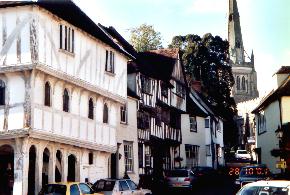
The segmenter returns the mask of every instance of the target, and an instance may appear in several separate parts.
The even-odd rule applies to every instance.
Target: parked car
[[[193,174],[192,170],[182,169],[176,169],[174,170],[170,170],[165,172],[165,181],[167,185],[168,188],[182,188],[191,190],[194,178],[194,174]]]
[[[259,181],[244,185],[237,193],[236,195],[290,195],[290,181],[282,180],[272,180],[268,181]]]
[[[251,161],[251,155],[245,150],[237,150],[235,154],[235,159],[239,161]]]
[[[77,194],[88,195],[98,195],[98,194],[93,192],[95,191],[86,184],[87,183],[72,182],[69,182],[65,183],[57,183],[47,184],[43,187],[39,193],[39,195],[73,195]]]
[[[137,185],[131,180],[129,179],[101,179],[94,183],[92,187],[97,193],[105,195],[150,195],[152,194],[151,190],[145,189],[138,189]]]
[[[254,182],[256,181],[269,179],[271,178],[271,174],[269,170],[266,165],[261,164],[259,165],[252,165],[246,166],[241,168],[239,176],[235,183],[238,185],[242,186],[248,183]]]

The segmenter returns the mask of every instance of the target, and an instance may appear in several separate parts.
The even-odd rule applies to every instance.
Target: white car
[[[235,158],[238,160],[251,160],[251,155],[245,150],[237,150],[235,154]]]
[[[131,180],[129,179],[101,179],[94,183],[92,187],[98,194],[107,195],[152,195],[152,194],[151,190],[147,189],[138,189],[137,185]]]
[[[282,180],[270,180],[268,181],[259,181],[247,184],[240,189],[237,193],[236,195],[290,195],[290,181]]]

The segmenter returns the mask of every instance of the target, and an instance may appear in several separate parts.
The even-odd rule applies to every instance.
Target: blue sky
[[[73,0],[95,23],[100,23],[106,26],[113,26],[129,41],[129,36],[128,29],[146,23],[154,26],[155,30],[160,32],[162,36],[163,46],[166,47],[171,41],[172,37],[176,35],[197,34],[201,36],[209,32],[214,35],[218,35],[225,39],[227,38],[227,26],[228,0],[85,0]],[[255,56],[255,65],[258,77],[258,89],[262,95],[271,88],[271,75],[282,65],[290,65],[290,0],[237,0],[239,8],[244,45],[247,52],[250,54],[253,48]]]

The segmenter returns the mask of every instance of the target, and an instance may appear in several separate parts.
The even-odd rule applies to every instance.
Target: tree
[[[153,25],[142,24],[141,26],[135,28],[131,28],[130,31],[131,35],[130,36],[130,41],[136,50],[136,51],[141,52],[145,51],[158,49],[162,48],[161,37],[161,36],[160,32],[155,31],[153,27]]]
[[[224,128],[224,140],[226,144],[233,145],[236,141],[236,135],[237,131],[234,119],[236,112],[236,105],[234,100],[231,96],[231,89],[234,83],[231,67],[229,63],[229,58],[228,51],[229,43],[218,36],[213,36],[209,33],[201,37],[197,35],[190,34],[185,36],[177,36],[173,37],[172,42],[169,46],[169,48],[179,48],[182,53],[182,57],[188,79],[193,80],[201,81],[203,94],[215,110],[225,119]]]

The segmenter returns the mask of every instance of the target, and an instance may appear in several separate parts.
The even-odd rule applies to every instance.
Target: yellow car
[[[69,182],[65,183],[58,183],[46,184],[39,193],[39,195],[101,195],[99,194],[94,192],[86,183],[74,182]]]

